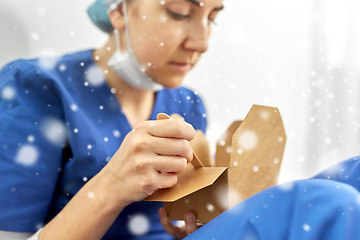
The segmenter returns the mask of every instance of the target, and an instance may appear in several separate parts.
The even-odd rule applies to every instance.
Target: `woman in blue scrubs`
[[[110,34],[109,42],[101,49],[83,51],[57,58],[47,59],[19,60],[2,67],[0,74],[0,239],[14,239],[20,234],[25,239],[41,228],[31,239],[165,239],[182,238],[192,232],[187,239],[360,239],[356,225],[360,216],[358,191],[349,185],[358,186],[357,159],[342,163],[352,163],[344,169],[347,175],[342,176],[339,169],[318,177],[337,181],[317,179],[300,181],[270,188],[244,201],[198,230],[194,215],[190,212],[185,215],[185,229],[178,228],[166,217],[160,203],[140,202],[157,189],[171,187],[176,183],[176,176],[193,157],[189,142],[194,136],[194,129],[206,130],[206,113],[200,97],[190,90],[180,86],[184,77],[206,50],[211,23],[222,8],[222,0],[176,0],[154,1],[150,0],[108,1],[98,0],[89,9],[89,14],[96,25]],[[182,115],[186,122],[174,119],[154,122],[159,112]]]
[[[158,210],[162,207],[162,203],[140,202],[157,189],[172,187],[176,182],[177,176],[192,159],[192,151],[189,142],[194,137],[195,129],[206,131],[206,114],[201,98],[192,91],[180,86],[185,75],[197,62],[206,49],[212,22],[223,6],[222,0],[207,0],[200,2],[192,0],[176,0],[156,1],[150,0],[108,1],[98,0],[89,9],[90,16],[97,25],[109,33],[109,42],[100,49],[83,51],[56,58],[45,58],[15,61],[3,67],[0,74],[0,231],[10,233],[33,233],[43,228],[34,238],[45,239],[173,239],[160,223]],[[171,120],[154,121],[159,112],[181,115],[185,121],[175,119]],[[187,230],[173,232],[174,237],[187,236]],[[167,222],[166,229],[177,229],[171,222]],[[192,220],[192,229],[196,229],[196,222]]]

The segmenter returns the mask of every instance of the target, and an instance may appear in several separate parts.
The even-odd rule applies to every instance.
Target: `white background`
[[[342,118],[342,124],[338,126],[336,134],[325,130],[326,135],[318,135],[314,138],[313,133],[318,132],[327,122],[328,115],[332,116],[337,100],[347,96],[350,86],[346,87],[343,95],[332,92],[323,85],[319,88],[326,96],[315,95],[313,78],[317,73],[314,54],[322,47],[321,36],[322,29],[321,20],[327,17],[317,13],[317,3],[325,1],[297,0],[225,0],[225,10],[220,14],[212,34],[208,51],[202,58],[200,62],[185,80],[185,85],[199,92],[205,101],[209,122],[207,135],[214,149],[217,140],[226,129],[234,120],[244,118],[253,104],[258,104],[277,107],[281,113],[287,135],[287,142],[280,177],[280,182],[309,177],[331,165],[360,153],[357,135],[345,127],[356,123],[358,98],[352,98],[353,103],[343,106],[337,106],[336,110],[348,109],[355,119]],[[0,0],[0,66],[17,58],[32,58],[45,53],[62,54],[103,46],[108,37],[93,26],[86,14],[86,8],[93,1],[85,0],[63,0],[59,1],[39,0],[22,0],[18,1]],[[342,145],[329,147],[343,131],[351,132],[348,138],[341,138]],[[326,105],[331,113],[323,113],[327,117],[314,113],[314,109],[318,109]],[[338,49],[338,42],[334,42],[331,49]],[[337,14],[329,19],[337,23]],[[356,96],[357,89],[353,89],[352,95]],[[344,11],[352,8],[346,5]],[[340,2],[335,0],[327,2]],[[341,3],[351,2],[345,0]],[[355,52],[356,48],[349,50]],[[334,149],[338,149],[334,155]]]

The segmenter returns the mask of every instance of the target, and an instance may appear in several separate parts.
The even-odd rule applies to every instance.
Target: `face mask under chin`
[[[154,91],[162,90],[163,86],[155,82],[146,74],[144,69],[141,68],[131,47],[129,35],[128,23],[126,11],[126,0],[123,3],[123,9],[125,21],[125,30],[128,49],[125,53],[122,53],[120,47],[120,41],[119,34],[118,30],[115,30],[115,34],[116,48],[115,52],[109,60],[107,65],[112,68],[124,81],[130,85],[135,88],[142,89],[146,89]]]

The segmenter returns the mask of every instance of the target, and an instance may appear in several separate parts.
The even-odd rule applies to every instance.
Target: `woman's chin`
[[[156,81],[156,82],[160,84],[165,88],[176,88],[180,87],[183,81],[183,77],[179,78],[181,77],[171,78],[171,77],[169,78],[160,80]]]

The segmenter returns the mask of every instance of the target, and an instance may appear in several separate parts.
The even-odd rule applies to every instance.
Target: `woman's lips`
[[[173,68],[177,71],[182,72],[186,72],[190,70],[191,68],[191,64],[186,63],[170,62],[170,64],[172,67]]]

